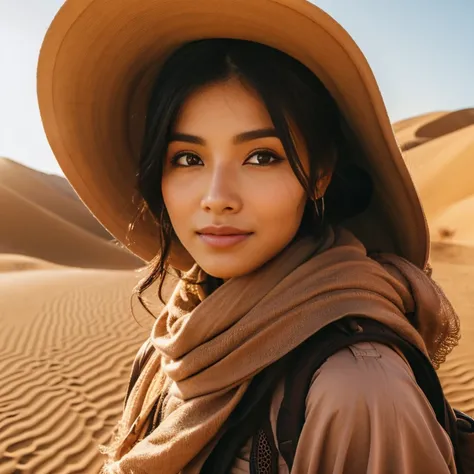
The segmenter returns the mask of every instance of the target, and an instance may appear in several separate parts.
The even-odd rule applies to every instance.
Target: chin
[[[201,261],[197,260],[198,265],[204,270],[204,272],[213,277],[226,280],[248,274],[258,268],[260,264],[253,265],[249,263],[243,266],[241,258],[237,263],[236,261],[232,262],[227,258],[217,258],[212,261]]]
[[[203,266],[205,267],[201,267],[205,272],[207,274],[215,278],[219,278],[225,280],[236,277],[245,275],[245,274],[249,273],[248,271],[230,268],[224,269],[220,266],[207,266],[209,267]]]

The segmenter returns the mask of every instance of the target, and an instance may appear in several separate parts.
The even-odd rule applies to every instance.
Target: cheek
[[[262,220],[274,222],[277,226],[299,225],[303,213],[306,200],[306,194],[298,181],[292,176],[274,180],[269,182],[267,186],[259,186],[254,187],[254,195],[253,200]]]
[[[180,222],[187,222],[186,216],[192,201],[192,193],[189,186],[184,184],[175,176],[165,176],[162,181],[161,186],[163,201],[175,229],[179,226]]]

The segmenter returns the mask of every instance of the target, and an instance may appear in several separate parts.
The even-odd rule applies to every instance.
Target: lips
[[[224,248],[233,246],[246,240],[252,235],[252,232],[247,231],[233,227],[227,226],[211,226],[204,228],[197,232],[201,240],[207,245],[218,248]]]
[[[213,247],[220,248],[225,248],[233,246],[240,243],[249,238],[252,234],[245,234],[225,235],[203,234],[199,234],[199,236],[204,243]]]
[[[233,235],[244,235],[252,233],[249,231],[230,226],[208,226],[199,230],[197,234],[210,235],[226,236]]]

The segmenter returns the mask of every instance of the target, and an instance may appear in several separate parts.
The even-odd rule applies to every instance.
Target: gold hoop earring
[[[325,212],[325,206],[324,195],[319,198],[314,200],[315,213],[320,220],[323,221]]]

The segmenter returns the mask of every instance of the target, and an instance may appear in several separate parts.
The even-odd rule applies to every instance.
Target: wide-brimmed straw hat
[[[137,214],[137,202],[133,200],[146,105],[153,79],[164,59],[178,47],[192,40],[208,38],[229,38],[251,40],[276,48],[299,60],[316,74],[335,99],[342,114],[358,139],[363,152],[358,164],[370,174],[374,187],[371,202],[365,211],[345,223],[365,244],[370,251],[395,252],[424,269],[428,259],[429,243],[427,224],[420,202],[398,146],[378,87],[367,61],[348,33],[326,13],[304,0],[67,0],[51,24],[41,50],[38,69],[38,91],[40,111],[46,135],[62,171],[86,206],[112,235],[145,261],[149,261],[160,251],[156,224],[151,218],[140,220],[127,240],[128,227]],[[178,268],[189,266],[189,256],[181,246],[174,249],[171,263]]]

